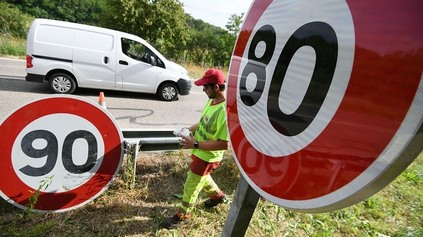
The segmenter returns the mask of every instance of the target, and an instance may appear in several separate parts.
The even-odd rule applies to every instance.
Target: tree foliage
[[[232,15],[228,21],[225,30],[196,19],[184,12],[183,4],[177,0],[63,0],[59,2],[55,0],[3,0],[0,4],[1,9],[0,16],[0,33],[8,32],[24,38],[33,18],[43,18],[60,20],[100,26],[133,34],[145,39],[165,55],[171,59],[209,66],[228,67],[236,38],[242,22],[243,15]]]
[[[73,22],[88,24],[93,25],[97,25],[101,21],[100,17],[106,6],[105,1],[107,0],[63,0],[59,1],[53,0],[3,0],[15,5],[24,13],[28,14],[36,18],[42,18],[59,20]]]
[[[244,13],[243,13],[239,15],[233,14],[230,16],[229,20],[225,26],[229,33],[235,36],[240,31],[240,27],[243,21]]]
[[[204,21],[195,19],[189,16],[187,20],[189,28],[189,39],[187,43],[187,58],[188,60],[202,65],[224,67],[229,66],[230,60],[235,42],[236,38],[236,33],[230,32],[228,26],[230,25],[232,29],[239,29],[241,22],[234,20],[236,15],[233,15],[233,19],[231,18],[226,26],[228,30],[224,30],[220,28],[204,22]],[[242,15],[238,18],[242,19]]]
[[[0,33],[4,35],[12,35],[12,36],[25,38],[30,25],[33,19],[31,16],[21,12],[16,6],[5,2],[0,2],[0,9],[2,9],[0,12]]]
[[[171,0],[107,0],[108,7],[102,26],[137,35],[148,41],[164,54],[173,58],[177,58],[181,56],[180,46],[185,44],[187,37],[185,16],[183,6],[179,1]]]

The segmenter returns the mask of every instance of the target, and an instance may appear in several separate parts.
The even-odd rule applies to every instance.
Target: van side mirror
[[[157,65],[157,61],[155,56],[150,56],[150,61],[151,65],[156,66]]]

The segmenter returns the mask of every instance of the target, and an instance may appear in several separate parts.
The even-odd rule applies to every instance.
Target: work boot
[[[184,215],[178,213],[174,215],[175,216],[165,218],[161,224],[163,228],[170,229],[174,229],[178,228],[183,225],[188,223],[189,222],[189,218],[186,214],[185,217],[181,217]]]
[[[221,194],[223,195],[218,198],[214,199],[212,199],[210,198],[205,201],[204,204],[206,208],[210,208],[214,207],[219,204],[227,201],[227,197],[226,194]]]

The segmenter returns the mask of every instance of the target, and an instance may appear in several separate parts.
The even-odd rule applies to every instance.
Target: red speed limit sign
[[[60,212],[76,208],[92,200],[103,192],[111,181],[120,166],[123,156],[122,144],[123,140],[119,127],[113,118],[97,104],[80,98],[59,96],[35,101],[25,105],[14,112],[2,121],[0,127],[0,148],[2,155],[0,165],[0,193],[3,198],[17,207],[25,209],[30,203],[30,198],[38,191],[40,196],[36,197],[34,210],[42,212],[47,211]]]
[[[419,0],[401,1],[312,1],[264,1],[254,1],[247,15],[236,44],[230,67],[227,95],[228,125],[232,146],[239,168],[248,182],[260,195],[273,202],[289,209],[308,212],[331,211],[351,205],[370,196],[385,186],[406,168],[422,150],[423,92],[422,78],[423,60],[423,32],[421,28],[423,5]]]

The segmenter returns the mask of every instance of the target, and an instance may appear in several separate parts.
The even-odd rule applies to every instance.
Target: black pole
[[[249,225],[250,221],[258,202],[260,196],[248,183],[242,175],[238,184],[232,204],[225,224],[222,233],[221,237],[233,237],[244,236]]]

